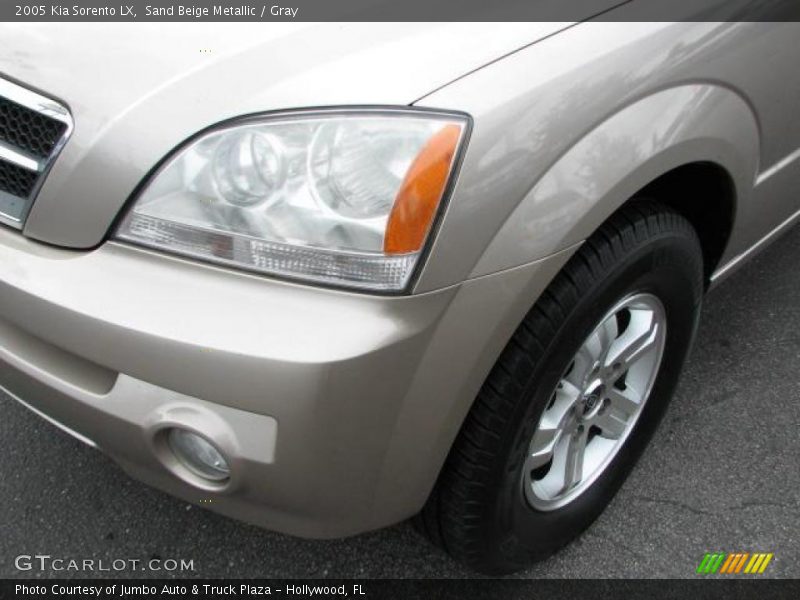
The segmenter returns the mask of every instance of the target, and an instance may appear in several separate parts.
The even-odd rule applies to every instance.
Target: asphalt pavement
[[[800,577],[800,313],[800,228],[796,228],[708,295],[697,343],[677,394],[660,429],[638,467],[604,514],[581,538],[554,557],[523,572],[519,577],[566,578],[593,577],[696,577],[695,569],[705,552],[771,552],[775,555],[764,576]],[[19,571],[15,566],[16,556],[42,554],[64,558],[104,560],[161,558],[192,560],[194,569],[174,576],[219,577],[396,577],[467,577],[472,575],[424,540],[408,523],[348,539],[331,541],[301,540],[245,525],[185,503],[130,479],[102,454],[75,441],[7,397],[0,395],[0,577],[70,575],[50,570]]]

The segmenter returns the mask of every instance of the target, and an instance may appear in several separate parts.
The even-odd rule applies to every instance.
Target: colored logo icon
[[[763,574],[773,557],[773,553],[745,553],[706,553],[697,568],[695,573],[702,574]]]

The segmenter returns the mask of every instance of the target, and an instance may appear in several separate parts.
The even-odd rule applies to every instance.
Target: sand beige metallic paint
[[[277,530],[310,537],[341,536],[387,525],[416,513],[423,504],[480,385],[520,320],[585,237],[640,188],[669,170],[692,161],[714,163],[728,172],[736,191],[734,229],[715,274],[726,274],[770,235],[793,222],[799,204],[792,194],[800,177],[800,123],[792,115],[800,104],[796,24],[542,24],[535,25],[433,25],[215,26],[215,53],[197,54],[210,32],[202,27],[148,26],[0,27],[6,51],[0,57],[1,74],[63,101],[72,111],[76,127],[29,214],[23,233],[0,229],[0,384],[28,405],[101,448],[135,477],[194,503],[212,496],[211,509]],[[107,241],[111,227],[136,186],[177,144],[216,122],[243,114],[318,106],[411,105],[470,113],[474,127],[455,188],[412,295],[380,297],[279,281]],[[181,424],[213,438],[231,461],[234,474],[225,486],[210,486],[175,471],[155,432],[169,424]]]

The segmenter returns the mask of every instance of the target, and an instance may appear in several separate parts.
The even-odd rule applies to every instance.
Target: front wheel
[[[420,520],[425,530],[453,556],[478,571],[494,574],[515,571],[558,550],[581,533],[604,509],[633,467],[655,429],[674,390],[696,328],[703,291],[702,251],[695,231],[686,219],[655,201],[636,200],[619,211],[580,248],[526,316],[489,375],[465,421]]]

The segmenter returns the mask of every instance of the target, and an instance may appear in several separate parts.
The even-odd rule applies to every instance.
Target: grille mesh
[[[28,197],[35,185],[38,176],[37,172],[31,171],[5,161],[0,160],[0,190],[19,197],[24,198]]]
[[[0,224],[21,230],[35,197],[72,128],[73,122],[66,107],[52,99],[0,77]]]
[[[9,145],[22,150],[41,159],[48,157],[66,130],[66,124],[4,98],[0,96],[0,139]]]

